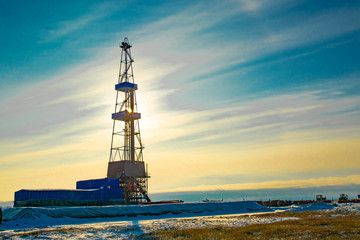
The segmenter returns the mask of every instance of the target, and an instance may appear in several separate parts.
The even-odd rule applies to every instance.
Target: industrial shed
[[[123,204],[124,202],[123,190],[118,186],[120,185],[119,178],[104,178],[102,179],[96,179],[80,181],[76,182],[76,189],[72,190],[57,189],[29,190],[23,189],[15,192],[15,196],[14,207],[33,206],[99,206],[106,205]]]

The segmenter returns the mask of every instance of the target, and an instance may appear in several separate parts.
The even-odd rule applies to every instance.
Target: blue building
[[[15,196],[14,207],[35,206],[98,206],[107,205],[124,204],[123,189],[120,188],[120,182],[119,178],[104,178],[102,179],[96,179],[80,181],[76,182],[76,189],[72,190],[53,189],[37,190],[29,190],[23,189],[15,192]]]

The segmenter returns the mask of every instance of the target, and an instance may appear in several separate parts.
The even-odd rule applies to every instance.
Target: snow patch
[[[252,202],[233,202],[231,203],[198,203],[134,206],[93,207],[51,208],[24,208],[4,209],[7,217],[13,219],[0,225],[0,237],[12,239],[65,239],[69,240],[82,239],[132,239],[137,236],[156,231],[160,229],[178,229],[212,227],[237,227],[246,226],[252,224],[263,224],[288,220],[294,220],[298,218],[272,217],[261,216],[262,212],[274,211]],[[283,211],[296,211],[321,210],[335,214],[333,215],[351,213],[360,214],[360,204],[339,204],[315,203],[306,205],[295,205],[284,207],[272,208]],[[108,215],[115,216],[112,214],[108,214],[107,211],[117,211],[123,213],[130,212],[129,216],[99,218],[98,216]],[[101,212],[101,214],[93,215],[89,218],[83,218],[88,215],[89,208],[96,212]],[[78,216],[78,218],[70,217],[69,212],[76,212],[71,216]],[[135,212],[140,214],[135,216]],[[48,212],[56,212],[51,214]]]
[[[148,217],[149,219],[160,218],[198,216],[228,214],[250,213],[259,212],[267,212],[273,211],[252,201],[242,201],[238,202],[197,203],[166,204],[156,205],[142,205],[120,206],[86,207],[41,207],[13,208],[4,209],[3,214],[3,219],[4,223],[0,226],[0,230],[11,229],[16,229],[36,227],[45,227],[57,225],[84,223],[89,223],[103,221],[110,221],[129,218],[135,218],[139,219]]]
[[[315,202],[310,204],[298,205],[294,204],[289,206],[277,207],[270,208],[276,211],[310,211],[325,210],[332,209],[336,207],[336,204],[329,203],[318,201],[320,202]]]

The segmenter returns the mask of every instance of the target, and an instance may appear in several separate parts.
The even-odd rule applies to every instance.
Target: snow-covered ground
[[[19,209],[13,208],[4,209],[4,219],[6,220],[0,227],[0,237],[15,239],[36,239],[41,238],[45,239],[49,238],[64,239],[106,239],[110,238],[125,239],[162,229],[171,229],[196,228],[222,226],[227,227],[236,227],[259,223],[268,223],[286,220],[290,218],[268,217],[257,217],[256,215],[266,212],[281,211],[295,211],[318,210],[332,211],[336,214],[347,213],[351,212],[360,214],[360,204],[337,204],[317,203],[300,206],[293,205],[288,207],[281,207],[272,209],[266,208],[250,201],[244,201],[242,202],[169,204],[144,206],[119,206],[97,207],[53,208],[23,208]]]

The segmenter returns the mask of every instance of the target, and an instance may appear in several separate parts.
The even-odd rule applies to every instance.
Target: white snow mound
[[[194,215],[225,214],[245,213],[262,212],[266,212],[273,211],[252,201],[240,201],[238,202],[228,202],[206,203],[190,203],[172,204],[150,205],[113,206],[91,207],[37,207],[15,208],[4,209],[3,218],[4,221],[11,221],[23,219],[31,219],[33,220],[46,217],[49,218],[100,218],[123,217],[148,216],[156,216],[168,214],[178,215],[189,214]]]

